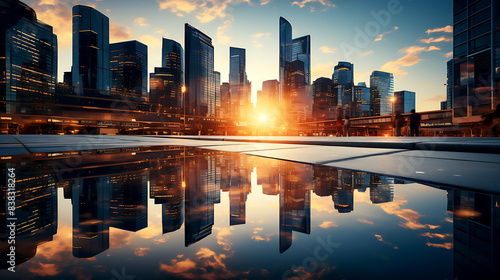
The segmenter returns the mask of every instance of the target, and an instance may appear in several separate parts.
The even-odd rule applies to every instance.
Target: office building
[[[354,73],[354,67],[352,63],[346,62],[339,62],[334,68],[334,72],[332,76],[332,80],[334,84],[336,93],[338,97],[338,105],[343,107],[347,109],[350,108],[353,99]]]
[[[394,93],[394,114],[398,112],[402,114],[411,113],[412,110],[416,110],[416,96],[415,92],[409,91],[403,90],[405,91],[399,91]]]
[[[185,84],[186,88],[185,95],[185,105],[187,110],[187,114],[198,116],[210,116],[211,111],[209,111],[211,98],[215,97],[214,61],[214,49],[211,38],[189,24],[185,24]]]
[[[80,5],[73,6],[73,60],[72,81],[77,95],[95,95],[100,94],[109,95],[111,88],[111,81],[109,51],[109,19],[103,14],[91,7]]]
[[[14,114],[51,113],[52,109],[43,104],[54,102],[55,89],[57,81],[57,38],[53,31],[52,27],[39,21],[34,10],[19,1],[7,0],[2,2],[0,9],[0,60],[0,100],[5,101],[0,104],[0,113]]]
[[[148,67],[147,62],[148,54],[148,50],[147,46],[137,41],[129,41],[111,44],[109,47],[110,55],[111,87],[111,94],[114,95],[119,96],[123,99],[132,99],[143,100],[147,99],[147,71]]]
[[[362,117],[369,117],[370,115],[370,88],[367,87],[366,83],[362,82],[361,82],[357,84],[359,85],[353,87],[354,99],[352,107],[352,112],[353,110],[352,116],[357,118]]]
[[[393,75],[394,74],[380,71],[373,71],[370,77],[370,110],[372,116],[392,115],[392,105],[390,101],[394,94],[394,80]]]
[[[218,118],[220,117],[221,103],[221,85],[220,72],[216,71],[215,70],[213,75],[214,79],[215,93],[212,100],[210,104],[211,109],[212,107],[212,111],[211,115]]]
[[[336,103],[335,97],[333,93],[333,83],[331,79],[322,77],[315,80],[312,87],[313,89],[313,117],[315,120],[319,120],[334,119],[334,115]]]
[[[230,87],[229,83],[225,82],[220,86],[221,104],[220,117],[223,118],[227,119],[230,117],[231,99],[230,91]]]
[[[453,91],[452,98],[454,113],[454,122],[459,123],[481,121],[481,116],[492,111],[500,101],[500,90],[499,86],[500,78],[500,54],[498,50],[500,46],[500,2],[496,0],[485,0],[479,1],[467,0],[453,1],[453,33],[454,37],[453,44]]]
[[[447,62],[447,81],[446,86],[447,94],[446,105],[444,109],[452,109],[453,103],[453,88],[454,90],[453,82],[454,78],[453,77],[453,59],[452,59]]]
[[[183,68],[183,51],[182,47],[178,42],[168,39],[163,38],[162,45],[162,67],[155,67],[155,72],[150,74],[150,92],[149,101],[152,105],[153,111],[165,113],[184,113],[183,92],[184,79]]]
[[[246,50],[242,48],[230,47],[230,58],[229,81],[231,96],[231,109],[234,116],[241,115],[243,108],[247,107],[250,103],[250,91],[248,91],[248,82],[246,74]]]

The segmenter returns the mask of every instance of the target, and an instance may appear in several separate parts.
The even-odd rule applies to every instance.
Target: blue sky
[[[278,79],[278,55],[279,17],[283,15],[292,25],[294,38],[305,35],[311,35],[312,80],[321,77],[331,77],[334,65],[339,61],[354,62],[355,82],[369,82],[369,75],[374,70],[393,72],[395,76],[395,90],[409,90],[417,92],[417,111],[440,109],[439,102],[446,99],[446,61],[450,59],[452,48],[452,0],[382,0],[207,0],[144,0],[140,1],[120,0],[25,0],[27,4],[35,9],[39,19],[53,26],[59,41],[59,81],[65,71],[69,71],[71,66],[71,9],[74,4],[90,5],[109,17],[111,42],[138,40],[149,46],[148,72],[161,65],[161,37],[169,38],[184,44],[184,23],[190,23],[212,38],[215,49],[215,70],[221,72],[222,83],[229,79],[229,46],[245,48],[247,52],[247,75],[252,84],[253,99],[265,80]]]

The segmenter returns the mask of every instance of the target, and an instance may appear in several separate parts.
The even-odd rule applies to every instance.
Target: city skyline
[[[389,1],[385,3],[370,3],[366,1],[358,1],[357,5],[348,5],[342,1],[236,1],[219,2],[186,0],[153,2],[147,5],[127,1],[127,5],[123,5],[124,1],[88,1],[30,0],[24,2],[34,8],[41,20],[53,26],[59,42],[59,58],[58,79],[61,83],[63,74],[71,69],[71,27],[67,21],[71,22],[71,9],[73,5],[80,4],[94,7],[110,19],[110,43],[131,40],[136,40],[149,46],[148,74],[161,64],[161,37],[175,40],[184,45],[183,28],[184,23],[191,24],[214,39],[215,71],[221,72],[221,82],[227,82],[229,74],[229,46],[247,49],[247,79],[252,82],[252,102],[256,101],[256,92],[261,89],[263,81],[277,79],[279,75],[277,49],[279,28],[278,17],[283,16],[293,24],[295,36],[311,35],[311,80],[332,75],[334,66],[340,61],[348,61],[355,64],[355,83],[363,82],[368,83],[371,72],[377,70],[392,72],[395,77],[395,90],[409,90],[417,92],[417,111],[439,109],[440,101],[446,100],[446,62],[451,51],[451,1],[433,5],[434,9],[426,9],[425,5],[404,1]],[[413,24],[411,19],[418,16],[424,8],[430,20]],[[335,25],[335,17],[340,23],[347,15],[353,21],[352,25]],[[333,23],[331,28],[321,28],[320,23]],[[259,16],[252,20],[247,16],[253,13]],[[369,34],[357,30],[369,30]]]

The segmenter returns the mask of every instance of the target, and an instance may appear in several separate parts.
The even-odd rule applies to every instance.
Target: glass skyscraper
[[[112,81],[111,94],[129,98],[136,98],[147,99],[147,64],[148,50],[147,46],[137,41],[129,41],[116,43],[110,45],[110,68],[112,76]]]
[[[453,32],[454,36],[453,65],[453,97],[454,121],[458,123],[480,121],[483,114],[488,113],[500,103],[499,92],[500,71],[498,70],[500,66],[500,2],[496,0],[454,0],[453,5],[453,21],[454,25]]]
[[[279,65],[280,69],[280,102],[285,113],[287,119],[294,122],[304,121],[312,116],[312,103],[313,101],[311,83],[310,54],[310,35],[292,39],[292,28],[290,23],[285,19],[280,17]]]
[[[184,84],[183,49],[179,43],[173,40],[163,38],[162,55],[162,67],[156,67],[155,72],[150,74],[150,96],[149,101],[153,106],[153,110],[157,112],[169,112],[173,113],[178,112],[183,112],[183,93],[182,88]]]
[[[209,111],[210,99],[215,96],[214,61],[214,49],[211,38],[189,24],[185,24],[185,79],[186,83],[185,102],[187,109],[187,114],[199,116],[210,116],[211,111]]]
[[[73,6],[73,61],[72,80],[75,91],[78,95],[92,95],[97,93],[109,95],[111,87],[111,81],[109,51],[109,18],[91,7],[80,5]]]
[[[453,59],[452,59],[447,62],[447,99],[445,105],[446,103],[446,109],[452,109],[453,99],[453,87],[454,89],[453,82],[454,78],[452,77],[454,76],[453,73]]]
[[[247,79],[246,72],[246,50],[241,48],[230,47],[230,60],[229,79],[231,98],[233,112],[238,112],[240,107],[247,106],[250,99],[249,93],[246,90]]]
[[[319,120],[332,119],[333,115],[333,106],[336,105],[336,101],[333,95],[333,83],[331,79],[322,77],[315,80],[313,84],[313,115],[314,119]]]
[[[392,106],[390,102],[390,98],[392,98],[394,93],[394,80],[393,75],[394,74],[380,71],[373,71],[370,77],[370,110],[372,116],[392,115]]]
[[[353,87],[354,97],[353,107],[352,112],[353,110],[352,116],[357,118],[358,117],[366,117],[370,116],[370,88],[368,88],[364,82],[361,82],[357,84],[359,85]]]
[[[415,92],[409,91],[399,91],[394,93],[395,100],[394,103],[394,113],[398,112],[402,114],[411,113],[411,110],[415,110],[416,108],[416,96]]]
[[[338,95],[338,106],[344,106],[347,110],[351,107],[353,100],[354,73],[354,67],[352,63],[346,62],[339,62],[337,66],[334,67],[334,72],[332,77],[337,97]]]
[[[55,88],[57,79],[57,38],[54,34],[52,27],[37,20],[35,11],[20,1],[6,0],[0,6],[0,60],[0,94],[1,100],[0,113],[45,113],[51,113],[51,109],[42,104],[50,103],[54,101]]]

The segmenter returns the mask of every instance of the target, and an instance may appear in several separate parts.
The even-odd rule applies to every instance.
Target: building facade
[[[320,120],[333,119],[336,106],[336,101],[334,97],[333,90],[333,81],[328,78],[322,77],[315,80],[313,84],[313,118],[316,120]]]
[[[186,88],[185,93],[185,105],[187,109],[187,114],[198,116],[210,116],[210,100],[215,97],[214,60],[214,49],[211,38],[189,24],[185,24],[185,84]]]
[[[144,44],[137,41],[129,41],[111,44],[109,47],[110,51],[110,68],[112,80],[111,81],[111,94],[114,95],[129,99],[129,98],[146,99],[147,97],[147,71],[148,67],[147,63],[148,57],[148,47]]]
[[[77,95],[89,95],[100,94],[109,95],[111,88],[111,81],[109,51],[109,18],[98,11],[91,7],[80,5],[73,6],[73,60],[72,81]]]
[[[480,1],[466,0],[458,0],[453,2],[453,19],[454,27],[453,32],[454,36],[453,65],[453,96],[454,122],[458,123],[475,122],[480,121],[483,114],[491,112],[500,102],[499,98],[500,66],[500,24],[500,3],[495,0],[484,0]]]
[[[398,112],[402,114],[411,113],[412,110],[416,110],[416,96],[415,92],[404,90],[406,91],[399,91],[394,93],[394,113]]]
[[[35,11],[21,2],[13,0],[2,1],[0,8],[1,17],[0,24],[0,97],[2,102],[0,106],[0,113],[23,113],[51,113],[51,109],[43,105],[54,101],[55,89],[57,81],[57,38],[51,26],[38,21]]]
[[[390,100],[394,94],[394,80],[393,75],[394,74],[380,71],[373,71],[370,77],[370,107],[371,115],[373,116],[392,115],[392,106]]]
[[[352,117],[356,117],[357,118],[362,117],[366,117],[370,116],[370,88],[368,88],[364,82],[361,82],[357,84],[359,85],[353,87],[353,91],[354,95],[353,98],[354,100],[352,106]]]

